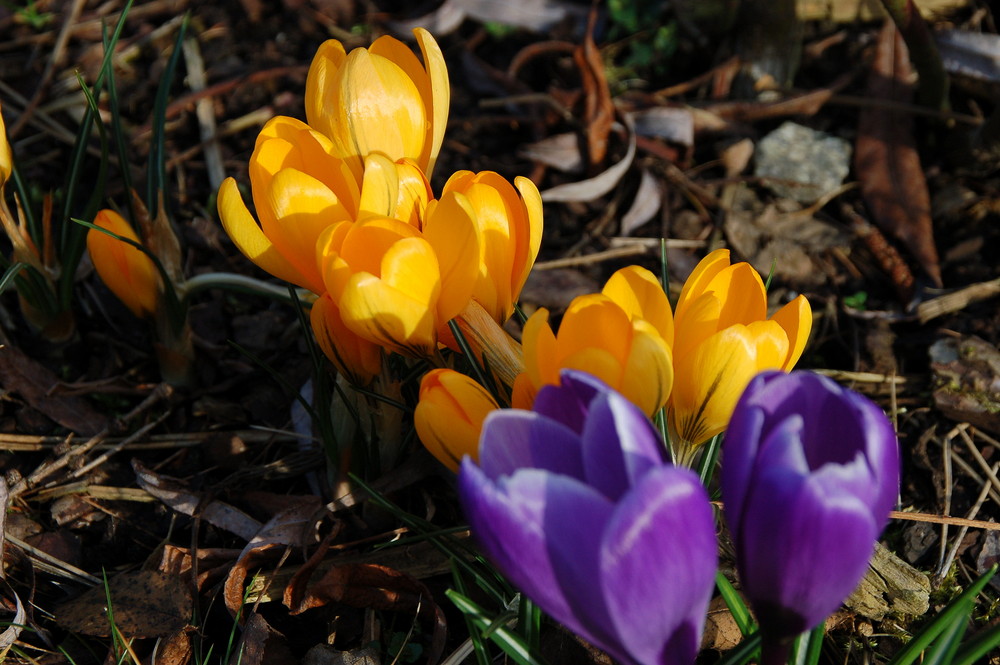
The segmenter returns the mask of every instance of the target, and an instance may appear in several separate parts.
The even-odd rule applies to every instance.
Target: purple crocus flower
[[[752,379],[735,408],[723,446],[721,486],[726,518],[732,534],[743,591],[752,602],[766,642],[779,642],[814,627],[831,614],[856,587],[865,572],[877,538],[885,526],[898,493],[900,473],[898,442],[892,427],[882,410],[868,399],[817,374],[799,371],[790,373],[765,372]]]
[[[623,664],[649,665],[690,664],[695,659],[714,583],[717,549],[712,509],[698,477],[690,471],[663,462],[659,437],[641,410],[588,374],[564,369],[559,386],[547,386],[538,392],[533,411],[506,409],[489,414],[483,428],[478,466],[466,455],[457,484],[464,509],[481,547],[507,578],[551,616]]]

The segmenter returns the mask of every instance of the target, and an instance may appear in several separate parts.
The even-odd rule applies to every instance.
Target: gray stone
[[[805,204],[811,204],[825,194],[835,190],[841,186],[849,171],[851,148],[847,141],[792,122],[786,122],[759,141],[756,151],[755,175],[766,179],[764,184],[780,196],[790,198]]]

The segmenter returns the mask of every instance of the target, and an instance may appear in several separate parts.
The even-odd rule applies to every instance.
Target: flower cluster
[[[517,586],[556,619],[620,661],[637,665],[694,663],[714,581],[716,562],[715,522],[705,489],[694,473],[661,460],[658,435],[644,415],[626,399],[589,375],[564,369],[558,384],[539,389],[532,411],[509,409],[487,416],[477,463],[465,456],[459,478],[459,494],[475,535],[488,556]],[[743,587],[760,621],[765,651],[781,651],[785,640],[818,624],[842,602],[860,580],[899,489],[899,453],[895,435],[885,415],[870,400],[809,372],[767,372],[753,379],[737,404],[723,450],[722,488],[726,519],[732,532]]]
[[[686,282],[673,311],[658,279],[645,268],[631,265],[614,273],[600,293],[579,296],[570,303],[556,332],[549,326],[549,311],[540,308],[526,322],[522,335],[523,371],[512,381],[512,406],[529,409],[541,387],[558,384],[560,369],[577,369],[593,375],[624,395],[650,417],[664,407],[676,459],[690,465],[701,444],[724,430],[740,394],[755,374],[768,369],[788,371],[795,365],[805,346],[813,319],[808,302],[801,294],[768,318],[766,292],[759,274],[747,263],[730,264],[729,250],[719,249],[704,257]],[[435,443],[426,445],[452,469],[463,454],[476,455],[478,439],[466,425],[451,427],[449,423],[464,422],[455,415],[480,412],[464,405],[479,403],[478,389],[468,381],[453,380],[449,389],[439,382],[421,391],[421,398],[450,389],[453,409],[419,410],[417,414],[418,431],[426,444],[423,432],[435,430]],[[434,417],[435,423],[421,422]]]
[[[508,318],[537,253],[541,236],[541,201],[536,187],[524,177],[511,184],[495,173],[455,172],[436,198],[429,182],[443,139],[450,95],[447,70],[439,46],[425,29],[416,29],[424,63],[405,45],[388,35],[348,54],[336,39],[322,44],[312,62],[306,84],[306,123],[286,117],[275,117],[261,130],[248,168],[257,220],[250,213],[231,177],[220,188],[218,205],[223,224],[238,248],[257,265],[275,276],[312,291],[317,297],[310,316],[318,343],[330,360],[357,385],[366,385],[380,372],[383,349],[416,358],[434,358],[446,325],[475,300],[500,324]]]

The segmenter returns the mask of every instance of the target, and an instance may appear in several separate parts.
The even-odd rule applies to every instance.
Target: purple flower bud
[[[752,603],[766,639],[780,640],[813,628],[839,607],[863,577],[877,538],[887,522],[898,493],[900,472],[898,443],[892,427],[882,410],[868,399],[815,373],[799,371],[790,373],[768,372],[758,375],[749,385],[735,408],[723,446],[721,484],[726,520],[732,533],[743,590]]]
[[[464,509],[482,549],[509,579],[553,618],[607,652],[621,664],[652,665],[690,664],[695,660],[714,583],[717,555],[713,514],[706,492],[695,473],[663,462],[659,436],[641,411],[619,394],[585,373],[563,370],[561,384],[540,389],[532,411],[505,409],[488,415],[481,438],[479,467],[466,455],[457,483]]]

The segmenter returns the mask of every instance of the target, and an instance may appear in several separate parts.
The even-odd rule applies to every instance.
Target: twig
[[[920,303],[916,309],[917,315],[920,323],[925,323],[937,317],[964,309],[969,304],[990,298],[1000,294],[1000,278],[971,285],[949,294]]]
[[[935,575],[939,582],[940,582],[950,568],[964,539],[969,527],[969,524],[963,524],[956,535],[953,545],[949,551],[947,556]],[[979,495],[975,503],[969,511],[967,519],[972,520],[978,513],[990,492],[991,482],[984,482]],[[1000,463],[996,463],[992,468],[990,476],[995,478],[998,470],[1000,470]]]
[[[217,137],[215,116],[212,98],[203,96],[195,104],[196,116],[198,120],[205,160],[205,164],[211,189],[216,192],[225,178],[222,155]],[[193,37],[184,40],[183,51],[187,68],[187,77],[190,88],[195,92],[204,91],[207,85],[204,67],[197,38]]]

